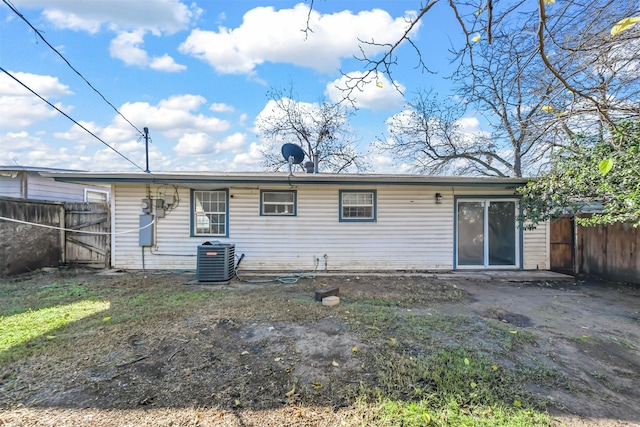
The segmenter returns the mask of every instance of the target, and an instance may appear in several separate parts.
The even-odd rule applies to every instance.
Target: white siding
[[[21,197],[20,186],[20,177],[18,176],[15,177],[0,175],[0,196],[12,197],[19,198]]]
[[[524,269],[543,269],[545,270],[550,268],[549,249],[549,243],[548,222],[539,224],[534,230],[524,230]]]
[[[190,237],[190,189],[178,188],[179,205],[163,218],[157,218],[155,225],[155,246],[144,248],[144,267],[148,269],[196,269],[196,247],[209,239],[235,244],[236,255],[245,254],[241,267],[247,270],[276,271],[311,270],[319,258],[318,270],[440,270],[453,268],[454,203],[454,189],[450,187],[406,186],[357,186],[318,185],[293,187],[297,192],[297,216],[260,216],[260,189],[293,189],[287,186],[255,186],[232,187],[229,191],[229,238]],[[142,184],[116,184],[112,193],[114,230],[112,266],[116,268],[142,269],[142,250],[138,243],[138,231],[141,200],[149,196],[153,198],[167,194],[174,195],[173,186],[146,186]],[[340,189],[377,190],[377,222],[339,222],[339,193]],[[513,190],[457,189],[455,195],[513,195]],[[529,232],[525,234],[525,260],[527,248],[538,250],[535,239],[528,238]],[[435,192],[442,193],[442,204],[435,204]],[[537,256],[547,256],[544,249]],[[119,234],[130,229],[133,233]]]
[[[108,190],[108,187],[95,187],[72,183],[58,182],[51,178],[46,178],[42,177],[36,173],[29,173],[28,180],[28,198],[36,200],[46,200],[68,202],[83,202],[85,188],[91,189]]]
[[[163,218],[157,218],[154,226],[155,246],[151,248],[145,247],[144,268],[153,269],[195,269],[195,255],[197,245],[203,242],[202,238],[197,239],[189,237],[189,200],[190,194],[189,189],[179,189],[179,206]],[[159,186],[150,186],[154,190],[148,193],[146,186],[138,184],[118,184],[113,186],[112,201],[112,214],[114,229],[112,266],[116,268],[135,269],[143,269],[142,254],[142,248],[139,244],[139,217],[142,213],[141,208],[141,200],[147,198],[150,193],[153,199],[162,193],[158,193]],[[173,188],[164,186],[163,189],[171,188],[170,194],[174,194]]]
[[[339,186],[324,186],[319,187],[302,187],[298,189],[298,215],[294,217],[259,216],[259,190],[232,190],[231,208],[230,241],[236,242],[236,252],[246,254],[245,267],[249,269],[310,269],[314,267],[315,259],[320,258],[319,268],[329,270],[380,270],[433,269],[452,268],[452,225],[449,219],[451,206],[444,204],[436,205],[434,199],[435,189],[403,187],[362,187],[363,190],[377,189],[377,222],[339,222]]]

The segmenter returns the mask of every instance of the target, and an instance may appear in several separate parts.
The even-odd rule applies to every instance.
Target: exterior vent
[[[235,260],[235,244],[224,244],[217,242],[207,242],[197,247],[197,257],[196,280],[201,282],[216,281],[227,281],[232,279],[234,274]]]

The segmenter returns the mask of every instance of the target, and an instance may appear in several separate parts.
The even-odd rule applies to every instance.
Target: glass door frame
[[[454,196],[454,255],[453,264],[454,270],[471,269],[523,269],[523,229],[517,218],[520,212],[520,202],[519,198],[512,196]],[[489,204],[492,202],[514,202],[516,219],[514,222],[515,232],[515,256],[516,264],[510,265],[489,265],[489,247],[488,230],[489,226],[488,215]],[[458,226],[458,206],[459,202],[483,202],[484,213],[483,218],[483,234],[484,236],[483,265],[461,265],[458,263],[459,253],[459,246],[458,241],[459,237]]]

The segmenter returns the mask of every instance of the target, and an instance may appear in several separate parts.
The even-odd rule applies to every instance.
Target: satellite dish
[[[291,164],[300,164],[304,160],[305,154],[301,147],[295,144],[291,143],[287,143],[282,146],[281,152],[285,160]]]

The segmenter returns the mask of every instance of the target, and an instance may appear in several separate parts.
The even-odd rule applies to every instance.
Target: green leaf
[[[612,158],[608,158],[600,161],[598,167],[602,175],[607,175],[611,170],[613,166],[614,162]]]

